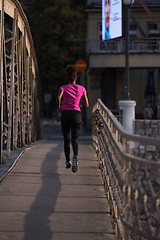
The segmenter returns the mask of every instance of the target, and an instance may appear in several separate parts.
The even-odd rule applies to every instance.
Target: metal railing
[[[125,51],[125,41],[123,41],[123,39],[119,40],[106,41],[98,40],[100,41],[92,40],[88,40],[88,49],[89,53],[113,53],[111,54],[118,53],[124,53]],[[130,40],[130,45],[129,43],[130,48],[129,49],[130,53],[160,53],[160,39],[158,38],[156,39],[138,39]]]
[[[106,106],[99,99],[93,109],[93,123],[92,144],[95,149],[97,154],[105,185],[107,190],[107,194],[115,226],[116,238],[125,240],[136,239],[158,240],[160,237],[159,225],[160,219],[160,139],[150,138],[138,135],[129,134],[118,121]],[[134,155],[134,151],[131,149],[138,144],[149,145],[156,146],[159,156],[158,161],[143,159]]]
[[[1,139],[0,146],[0,163],[4,163],[4,155],[9,157],[12,149],[20,148],[25,146],[36,140],[41,138],[41,119],[40,86],[37,62],[32,37],[27,19],[18,0],[0,0],[0,86],[1,100],[0,104],[1,108]]]

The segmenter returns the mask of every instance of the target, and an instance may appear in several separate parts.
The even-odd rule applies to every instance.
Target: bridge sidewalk
[[[115,237],[110,218],[110,209],[106,197],[100,170],[98,168],[96,155],[90,144],[89,136],[82,133],[79,143],[79,169],[77,173],[72,173],[71,169],[65,169],[65,162],[63,150],[63,142],[58,134],[59,125],[50,124],[45,126],[44,141],[34,146],[23,154],[13,169],[5,178],[0,185],[0,239],[3,240],[7,239],[12,240],[68,240],[113,240]]]

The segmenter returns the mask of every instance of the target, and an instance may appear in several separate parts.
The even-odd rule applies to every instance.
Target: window
[[[158,28],[157,24],[156,24],[152,22],[148,22],[148,37],[151,38],[155,38],[160,37],[160,30]]]
[[[130,24],[130,30],[129,31],[130,41],[131,39],[130,44],[130,51],[133,52],[137,52],[138,46],[137,45],[137,41],[136,41],[138,34],[138,29],[136,24],[132,22]]]
[[[138,34],[138,32],[137,25],[133,23],[130,23],[130,28],[129,33],[131,40],[133,38],[137,38]]]
[[[148,29],[148,37],[151,38],[159,38],[160,36],[160,30],[158,28],[157,24],[156,24],[153,22],[148,22],[148,27],[147,25]],[[149,41],[148,46],[148,51],[156,51],[158,47],[157,44],[157,40],[151,39],[153,40]]]

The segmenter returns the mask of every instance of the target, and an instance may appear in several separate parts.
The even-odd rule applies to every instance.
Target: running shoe
[[[72,165],[71,161],[66,161],[66,169],[71,168],[71,164]]]
[[[77,172],[78,168],[78,159],[76,155],[74,155],[72,161],[72,172],[75,172],[73,173]]]

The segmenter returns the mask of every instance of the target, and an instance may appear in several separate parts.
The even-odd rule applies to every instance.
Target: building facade
[[[119,112],[118,105],[119,100],[124,100],[125,88],[125,10],[123,3],[122,6],[123,26],[122,28],[123,36],[120,38],[112,40],[102,41],[102,0],[88,0],[86,12],[87,14],[87,42],[86,51],[88,68],[86,73],[89,101],[90,99],[90,108],[87,113],[87,122],[89,127],[91,120],[91,109],[99,97],[109,109],[115,112]],[[147,12],[138,0],[135,0],[133,5],[130,8],[130,25],[129,34],[130,38],[129,43],[129,63],[130,69],[129,73],[130,93],[130,99],[136,101],[136,118],[142,118],[143,108],[148,100],[152,102],[152,105],[155,111],[155,119],[157,115],[157,110],[160,103],[160,33],[160,27],[154,22],[153,15],[160,23],[160,5],[159,0],[151,0],[153,1],[143,0],[143,1],[152,14]]]

